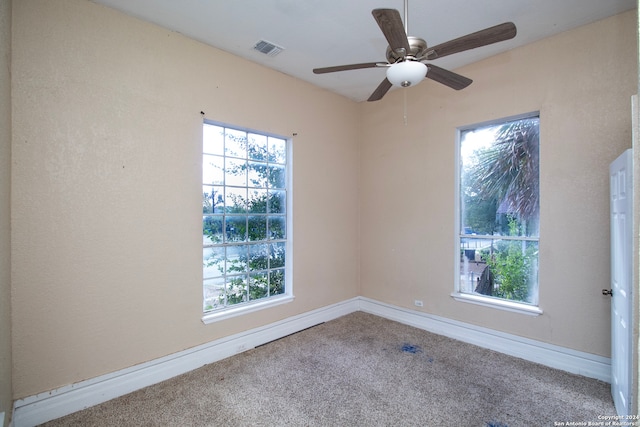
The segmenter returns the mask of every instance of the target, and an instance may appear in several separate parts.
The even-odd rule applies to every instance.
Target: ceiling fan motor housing
[[[404,52],[404,49],[400,49],[399,51],[393,51],[391,47],[387,47],[386,56],[388,63],[392,64],[397,62],[408,58],[411,60],[423,57],[427,51],[427,45],[426,41],[420,38],[416,37],[408,37],[409,44],[410,48],[409,52]]]

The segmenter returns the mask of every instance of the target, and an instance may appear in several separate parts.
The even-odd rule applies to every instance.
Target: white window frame
[[[285,257],[285,289],[283,294],[262,298],[257,300],[225,307],[203,313],[202,322],[208,324],[288,303],[294,301],[293,288],[293,168],[292,162],[293,154],[292,139],[280,135],[205,119],[202,124],[202,130],[207,125],[217,126],[232,130],[256,134],[285,140],[286,148],[286,181],[285,185],[286,195],[286,212]],[[200,284],[204,286],[204,277]]]
[[[460,159],[461,153],[461,136],[463,132],[472,129],[480,128],[528,118],[536,117],[540,118],[540,111],[536,111],[460,127],[456,128],[455,160],[455,202],[454,243],[454,264],[455,268],[454,291],[451,295],[456,301],[467,303],[523,314],[534,316],[542,315],[543,311],[538,304],[534,305],[500,298],[462,292],[460,280],[461,275],[460,266],[460,243],[461,235],[460,231],[461,217],[461,193],[460,189],[461,181]],[[540,235],[536,238],[501,236],[504,240],[533,241],[540,242]],[[539,287],[539,275],[538,277],[538,289]]]

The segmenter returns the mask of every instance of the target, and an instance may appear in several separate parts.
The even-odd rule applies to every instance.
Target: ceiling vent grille
[[[270,42],[264,40],[260,40],[255,44],[254,49],[268,56],[273,57],[275,56],[284,50],[284,48],[276,45]]]

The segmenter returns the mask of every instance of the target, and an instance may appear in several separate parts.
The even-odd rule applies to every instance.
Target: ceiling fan
[[[405,0],[404,9],[404,26],[399,12],[395,9],[372,9],[372,14],[389,44],[386,51],[387,62],[373,62],[326,67],[313,69],[314,74],[320,74],[359,69],[382,67],[387,68],[387,76],[369,97],[367,101],[376,101],[381,99],[393,85],[404,87],[414,85],[422,81],[425,77],[457,90],[461,90],[472,83],[471,79],[450,71],[425,62],[437,59],[452,54],[511,39],[517,34],[516,26],[511,22],[504,23],[448,41],[429,48],[425,40],[415,37],[407,36],[407,0]]]

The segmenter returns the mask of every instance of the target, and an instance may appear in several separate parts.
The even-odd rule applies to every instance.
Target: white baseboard
[[[359,310],[435,333],[559,369],[610,382],[610,359],[564,348],[448,319],[398,307],[361,297],[349,300],[286,319],[125,369],[15,401],[11,425],[17,427],[31,427],[69,414],[157,383],[296,332]]]
[[[538,341],[450,319],[403,308],[360,297],[359,302],[359,310],[448,337],[554,368],[568,372],[611,383],[611,359],[604,357]]]
[[[318,324],[340,317],[358,310],[358,298],[349,300],[279,321],[268,325],[237,334],[125,369],[15,401],[12,420],[15,427],[31,427],[98,404],[190,371]]]

